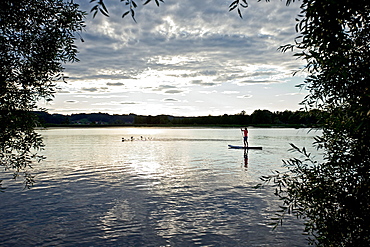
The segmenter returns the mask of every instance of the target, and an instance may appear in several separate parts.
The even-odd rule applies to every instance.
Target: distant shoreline
[[[257,128],[297,128],[295,129],[304,128],[321,128],[321,126],[317,125],[292,124],[264,124],[240,125],[221,124],[217,125],[202,125],[198,124],[190,125],[184,125],[178,124],[180,125],[168,124],[127,124],[123,125],[101,124],[47,124],[43,126],[39,126],[35,129],[56,128],[100,128],[123,127],[151,127],[174,128],[240,128],[244,127]]]
[[[87,128],[94,127],[179,127],[224,127],[228,128],[245,127],[278,128],[307,128],[321,126],[324,122],[326,118],[325,113],[317,110],[290,112],[292,111],[276,112],[271,112],[267,110],[255,110],[250,116],[243,113],[232,115],[209,116],[189,117],[174,116],[168,115],[148,116],[131,114],[127,115],[111,115],[107,113],[84,113],[68,115],[56,114],[50,114],[46,112],[34,112],[38,119],[40,126],[51,127],[55,127],[78,128],[83,127]]]

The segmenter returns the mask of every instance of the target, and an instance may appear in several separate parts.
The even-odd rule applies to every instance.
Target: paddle
[[[241,131],[243,146],[244,144],[244,134],[242,133],[244,133],[242,128],[241,127]]]

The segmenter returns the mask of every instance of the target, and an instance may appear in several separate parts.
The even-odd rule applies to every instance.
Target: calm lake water
[[[282,159],[299,156],[288,151],[290,143],[307,148],[314,154],[316,150],[312,147],[313,137],[320,133],[306,129],[249,129],[251,146],[262,146],[264,150],[250,150],[245,157],[244,150],[228,149],[228,144],[242,145],[241,130],[233,128],[80,128],[70,129],[57,128],[38,131],[44,136],[46,160],[34,166],[33,172],[37,182],[31,190],[22,190],[22,184],[7,181],[3,184],[8,187],[7,192],[0,194],[0,246],[306,246],[306,236],[301,235],[303,227],[301,222],[293,217],[288,218],[284,225],[273,231],[269,219],[274,215],[278,202],[272,194],[271,188],[257,189],[251,188],[258,183],[260,176],[271,174],[271,170],[282,170]],[[134,141],[121,141],[133,137]]]

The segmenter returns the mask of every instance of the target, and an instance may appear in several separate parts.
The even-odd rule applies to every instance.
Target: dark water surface
[[[274,230],[267,224],[277,208],[277,201],[269,188],[256,190],[251,187],[258,183],[259,176],[270,174],[272,170],[281,169],[281,160],[294,156],[288,151],[290,141],[299,146],[311,147],[312,139],[317,133],[306,130],[286,129],[250,129],[250,145],[263,146],[263,150],[250,150],[245,158],[243,150],[227,149],[228,144],[238,145],[242,144],[240,129],[202,129],[120,128],[92,129],[52,129],[40,131],[45,139],[47,160],[34,166],[37,184],[30,190],[22,190],[22,184],[6,181],[7,192],[0,194],[0,246],[306,246],[306,237],[301,234],[303,228],[302,223],[292,217],[287,219],[284,225]],[[121,137],[129,138],[133,136],[135,140],[122,142]]]

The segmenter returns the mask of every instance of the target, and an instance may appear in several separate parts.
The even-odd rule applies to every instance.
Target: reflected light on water
[[[312,142],[314,134],[292,129],[250,129],[250,144],[263,146],[263,150],[251,150],[245,154],[243,150],[229,150],[227,144],[241,145],[240,129],[122,128],[91,129],[54,129],[39,131],[45,138],[47,160],[34,168],[37,184],[30,191],[19,191],[19,187],[10,185],[7,192],[2,194],[0,217],[2,246],[47,246],[72,246],[77,244],[88,246],[253,246],[303,246],[306,242],[301,233],[303,227],[299,221],[289,218],[284,226],[273,232],[268,224],[278,205],[273,193],[269,188],[257,190],[252,188],[259,180],[259,176],[270,174],[271,170],[281,169],[281,160],[291,155],[288,151],[290,141],[307,148]],[[122,142],[122,137],[134,136],[135,140]],[[154,138],[142,140],[141,136]]]

